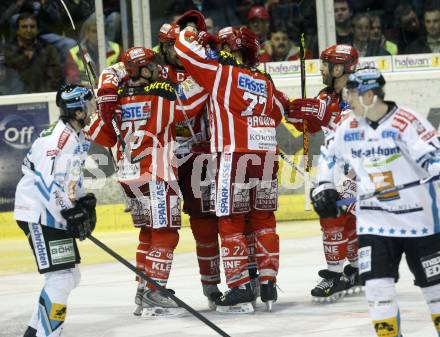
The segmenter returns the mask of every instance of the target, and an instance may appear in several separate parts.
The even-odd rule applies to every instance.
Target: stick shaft
[[[87,238],[95,244],[122,264],[132,271],[141,278],[146,281],[150,284],[154,286],[156,290],[161,291],[161,293],[165,295],[173,300],[180,306],[186,309],[190,313],[198,319],[210,327],[220,335],[226,337],[231,337],[216,325],[190,306],[181,300],[148,276],[139,270],[125,259],[98,239],[91,235]]]

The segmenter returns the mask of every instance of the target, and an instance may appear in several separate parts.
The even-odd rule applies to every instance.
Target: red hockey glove
[[[184,29],[187,25],[189,23],[194,23],[196,27],[197,31],[205,31],[207,30],[205,20],[205,18],[202,13],[196,10],[190,10],[186,12],[183,15],[177,19],[176,24],[180,26],[181,29]]]
[[[296,99],[288,102],[288,109],[287,113],[286,118],[288,122],[294,125],[297,130],[303,132],[303,120],[307,120],[307,131],[310,133],[315,133],[321,130],[321,126],[327,126],[330,119],[331,115],[330,111],[327,111],[327,107],[326,102],[318,99],[312,99],[307,98],[303,99]]]
[[[104,88],[106,89],[99,89],[98,92],[97,104],[98,102],[99,113],[101,118],[107,125],[112,126],[112,120],[118,107],[118,96],[116,91],[112,89]]]
[[[217,43],[217,37],[205,31],[200,31],[197,38],[198,43],[204,46],[213,44]]]

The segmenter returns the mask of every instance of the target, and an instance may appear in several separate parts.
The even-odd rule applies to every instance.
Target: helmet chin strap
[[[363,97],[361,96],[359,96],[359,100],[361,105],[362,106],[364,111],[363,112],[363,116],[361,117],[367,118],[368,112],[376,103],[378,98],[377,95],[374,95],[372,103],[368,105],[364,103]]]

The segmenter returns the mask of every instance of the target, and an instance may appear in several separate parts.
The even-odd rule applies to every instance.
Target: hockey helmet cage
[[[386,82],[383,76],[380,71],[376,68],[372,67],[366,67],[357,70],[353,73],[349,75],[346,87],[350,90],[356,90],[360,95],[370,90],[377,88],[383,88]]]
[[[92,100],[93,96],[92,90],[83,86],[71,84],[65,84],[58,89],[56,96],[56,104],[60,109],[60,117],[69,119],[74,117],[74,115],[77,110],[84,111],[88,114],[88,102]]]
[[[142,47],[132,47],[125,51],[122,57],[122,61],[128,74],[132,78],[136,78],[140,76],[140,68],[147,67],[152,72],[156,66],[156,53],[149,49]]]
[[[258,57],[260,46],[258,39],[255,33],[245,26],[239,27],[226,27],[222,29],[218,32],[217,39],[219,46],[219,50],[225,43],[230,47],[231,51],[240,51],[243,55],[243,60],[246,65],[252,67],[258,65]]]
[[[320,59],[323,61],[328,62],[332,64],[344,64],[344,72],[348,74],[353,73],[358,63],[359,58],[358,53],[355,48],[349,45],[337,44],[338,45],[333,45],[321,52]]]
[[[180,26],[175,23],[170,24],[168,23],[164,23],[161,27],[159,31],[158,36],[159,42],[165,43],[170,42],[174,43],[178,38],[180,31]]]

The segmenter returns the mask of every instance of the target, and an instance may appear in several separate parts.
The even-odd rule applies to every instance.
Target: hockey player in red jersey
[[[204,19],[200,13],[194,11],[189,15],[184,14],[177,22],[182,29],[175,47],[179,58],[187,71],[210,94],[208,107],[211,136],[211,153],[217,158],[218,168],[216,176],[215,211],[218,218],[223,263],[227,284],[230,289],[216,301],[218,312],[250,312],[254,310],[251,304],[253,297],[248,270],[248,249],[245,234],[245,218],[247,214],[255,236],[255,249],[260,276],[262,301],[267,303],[269,309],[277,298],[276,283],[279,261],[279,239],[276,233],[276,223],[274,213],[277,207],[277,147],[275,127],[280,123],[284,111],[281,104],[274,95],[275,88],[269,75],[261,72],[255,68],[257,62],[259,43],[254,33],[244,26],[239,28],[227,27],[219,31],[215,39],[203,31]],[[210,42],[218,42],[219,54],[204,45]]]
[[[188,214],[191,228],[196,244],[196,250],[203,292],[207,298],[210,308],[215,308],[214,300],[222,294],[217,286],[220,282],[220,251],[218,237],[217,217],[210,210],[210,185],[206,184],[202,186],[200,180],[208,182],[207,171],[207,156],[209,152],[209,142],[206,109],[204,108],[194,117],[176,124],[176,139],[179,145],[175,153],[177,158],[182,161],[178,168],[178,180],[184,203],[183,211]],[[179,83],[189,77],[176,55],[174,44],[179,35],[180,29],[178,25],[165,23],[161,27],[158,35],[159,41],[159,50],[164,59],[165,63],[162,67],[161,77],[175,83]]]
[[[180,201],[177,182],[177,172],[174,154],[175,124],[185,119],[185,114],[190,117],[194,116],[206,102],[207,94],[193,81],[187,80],[183,85],[177,88],[171,83],[166,81],[158,81],[160,68],[157,66],[155,53],[148,49],[140,47],[133,47],[126,51],[122,57],[123,61],[118,67],[108,68],[101,74],[98,93],[100,117],[93,122],[89,134],[95,142],[104,146],[111,147],[117,144],[119,169],[119,180],[130,200],[132,218],[135,226],[140,228],[140,250],[144,250],[145,260],[138,267],[143,269],[144,273],[162,285],[166,285],[170,273],[174,250],[179,240],[178,230],[181,224],[180,209]],[[143,295],[139,302],[135,314],[146,316],[174,315],[182,311],[175,302],[155,290],[147,283],[145,290],[141,287],[138,293]],[[109,122],[115,117],[126,146],[123,148]],[[125,82],[120,85],[117,78],[126,78]],[[117,112],[119,103],[121,110]]]
[[[325,142],[321,148],[321,156],[319,162],[319,167],[328,163],[324,159],[329,145],[333,140],[334,132],[343,119],[350,113],[350,108],[342,98],[342,90],[346,84],[349,75],[353,73],[358,62],[358,53],[353,47],[346,45],[333,45],[321,52],[321,71],[323,82],[326,86],[315,98],[296,99],[290,102],[287,118],[299,131],[303,131],[303,119],[308,120],[308,131],[312,133],[323,130],[325,137]],[[334,301],[348,293],[358,292],[360,288],[358,272],[358,258],[357,254],[358,244],[356,232],[356,224],[353,204],[341,214],[335,214],[328,212],[319,213],[323,239],[324,252],[328,267],[318,272],[322,280],[311,292],[313,299],[319,302]],[[329,183],[336,185],[341,199],[355,195],[355,186],[354,175],[348,166],[339,172],[337,166],[335,166],[337,180]],[[312,190],[312,196],[327,186],[323,184]],[[344,268],[344,264],[347,259],[349,263]]]

